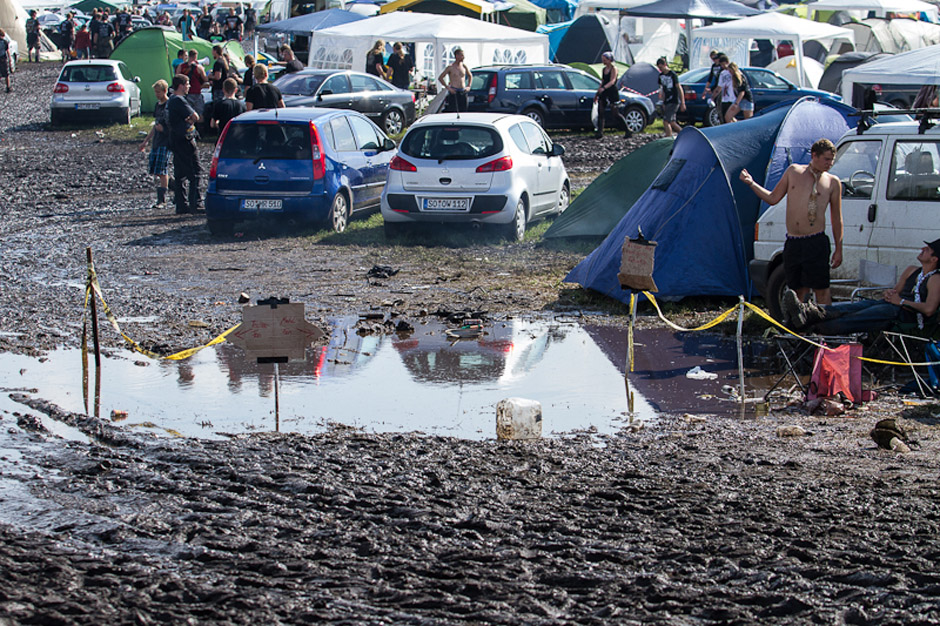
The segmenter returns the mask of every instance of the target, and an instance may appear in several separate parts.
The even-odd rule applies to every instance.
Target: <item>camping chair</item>
[[[850,286],[855,285],[848,299],[853,302],[865,296],[865,294],[871,295],[875,292],[882,291],[895,286],[898,278],[898,270],[896,266],[879,263],[865,259],[860,259],[858,268],[857,279],[839,279],[831,281],[832,285],[841,285]]]
[[[811,373],[813,368],[816,346],[790,334],[775,335],[774,339],[778,354],[782,357],[786,365],[785,371],[768,389],[762,399],[766,402],[773,391],[777,389],[786,379],[791,377],[804,395],[808,393],[808,387],[803,382],[800,372]],[[858,343],[858,336],[831,336],[811,335],[806,338],[818,344],[835,346],[852,343]],[[870,378],[874,377],[863,365],[863,373],[868,373]]]
[[[886,345],[892,358],[896,357],[898,361],[904,364],[903,369],[910,369],[916,387],[921,398],[940,397],[940,388],[933,386],[922,373],[923,368],[919,369],[916,363],[931,362],[940,360],[934,357],[927,357],[928,349],[932,344],[936,345],[940,339],[940,322],[935,318],[927,320],[923,329],[918,328],[916,324],[898,324],[892,329],[881,332],[872,347],[876,348],[880,342]],[[898,366],[892,366],[893,374]]]

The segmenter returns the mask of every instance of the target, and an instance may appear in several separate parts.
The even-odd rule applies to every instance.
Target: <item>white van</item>
[[[860,134],[854,129],[838,140],[835,162],[829,173],[839,177],[842,183],[842,209],[844,228],[842,265],[831,274],[833,279],[857,279],[860,261],[865,260],[896,268],[898,276],[908,266],[916,263],[916,257],[925,242],[940,238],[940,126],[919,133],[919,122],[896,122],[876,125]],[[772,314],[780,319],[780,300],[785,284],[782,260],[786,229],[786,199],[769,209],[758,220],[755,231],[754,257],[749,266],[751,279],[765,298]],[[827,233],[832,240],[831,224],[827,214]]]

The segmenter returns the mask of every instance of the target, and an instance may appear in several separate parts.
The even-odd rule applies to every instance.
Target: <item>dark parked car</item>
[[[322,108],[297,107],[292,109],[270,109],[247,112],[233,119],[222,132],[211,163],[205,203],[208,228],[214,234],[229,233],[236,222],[265,217],[301,222],[327,220],[335,231],[342,233],[354,211],[377,207],[386,181],[389,163],[395,153],[395,143],[363,115],[356,112]]]
[[[599,79],[577,69],[562,65],[521,65],[474,68],[468,107],[470,111],[522,114],[532,118],[544,128],[592,128],[591,113],[595,94],[600,84]],[[621,90],[621,114],[631,132],[641,132],[654,117],[654,105],[648,97]],[[623,125],[621,121],[608,110],[607,125]]]
[[[841,96],[822,90],[798,87],[774,71],[763,68],[745,67],[741,69],[746,76],[754,98],[755,114],[767,107],[783,102],[795,101],[804,96],[842,100]],[[685,123],[700,122],[707,127],[722,124],[721,115],[717,107],[709,107],[702,95],[710,68],[698,68],[684,73],[680,77],[686,100],[686,112],[678,112],[678,121]]]
[[[307,69],[279,77],[274,83],[282,92],[286,106],[324,107],[355,110],[369,117],[389,135],[398,134],[414,121],[416,115],[414,94],[407,90],[402,90],[379,78],[360,72],[315,69]]]

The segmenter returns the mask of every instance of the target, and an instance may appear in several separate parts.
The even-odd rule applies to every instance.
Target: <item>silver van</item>
[[[860,263],[866,261],[896,269],[897,276],[908,266],[913,264],[924,242],[940,238],[940,127],[933,127],[920,134],[918,122],[897,122],[876,125],[860,134],[854,129],[842,137],[837,144],[836,157],[830,172],[842,181],[842,208],[844,228],[842,265],[833,272],[832,279],[858,279]],[[766,300],[771,313],[780,319],[780,298],[785,287],[782,258],[786,232],[786,199],[769,209],[758,219],[755,234],[754,257],[749,266],[752,280]],[[827,232],[831,239],[831,224],[827,224]]]

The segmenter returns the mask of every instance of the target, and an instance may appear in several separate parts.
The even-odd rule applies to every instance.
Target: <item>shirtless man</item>
[[[438,80],[448,91],[447,103],[453,107],[452,111],[465,112],[468,108],[468,101],[467,97],[468,87],[472,80],[472,74],[464,63],[464,52],[459,48],[454,51],[454,62],[446,67]],[[448,77],[448,82],[444,81],[444,77]]]
[[[804,301],[812,288],[818,304],[831,304],[829,269],[840,267],[842,260],[843,223],[841,209],[841,181],[829,173],[835,154],[835,147],[830,140],[824,138],[815,142],[811,149],[810,165],[790,165],[772,192],[756,184],[746,169],[741,171],[740,178],[762,200],[773,206],[787,197],[786,217],[787,235],[783,260],[788,287],[796,292],[800,302]],[[825,232],[827,204],[830,208],[835,249],[830,258],[830,242]]]

